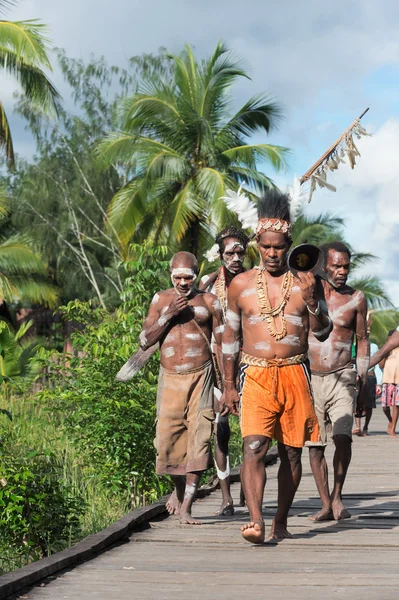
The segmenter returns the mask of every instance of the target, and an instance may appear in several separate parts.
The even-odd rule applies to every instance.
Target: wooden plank
[[[361,600],[393,600],[398,595],[399,575],[393,567],[399,561],[399,509],[397,479],[399,468],[396,441],[383,434],[387,422],[381,411],[375,411],[371,424],[380,434],[354,440],[353,459],[345,487],[344,501],[353,514],[352,518],[342,522],[314,523],[307,518],[321,506],[308,463],[307,449],[303,454],[304,476],[291,512],[289,527],[295,537],[277,546],[254,547],[241,540],[240,525],[248,519],[247,508],[237,508],[235,517],[217,518],[213,516],[221,501],[220,490],[195,504],[194,514],[203,520],[203,526],[181,526],[175,517],[152,521],[149,528],[130,535],[129,542],[106,551],[92,560],[45,582],[45,587],[36,587],[24,593],[31,600],[79,600],[127,600],[132,598],[172,600],[201,597],[214,600],[239,600],[273,595],[280,600],[308,600],[316,595],[326,598]],[[277,480],[277,465],[267,468],[268,479],[263,512],[268,527],[276,508]],[[237,503],[239,496],[239,482],[232,486],[233,498]],[[333,449],[331,445],[326,455],[331,469]]]

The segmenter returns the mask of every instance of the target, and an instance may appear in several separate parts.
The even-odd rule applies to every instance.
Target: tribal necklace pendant
[[[223,322],[226,323],[227,299],[226,279],[225,278],[224,268],[223,266],[219,269],[217,278],[215,282],[215,289],[216,295],[219,300],[222,310]]]
[[[267,282],[264,273],[264,269],[259,269],[257,275],[257,292],[259,308],[262,319],[266,321],[271,336],[279,341],[287,335],[287,326],[284,314],[284,309],[290,297],[293,284],[293,274],[288,270],[283,279],[281,291],[281,298],[275,307],[272,307],[269,299]],[[281,325],[281,330],[278,332],[276,325],[276,320],[280,317]]]

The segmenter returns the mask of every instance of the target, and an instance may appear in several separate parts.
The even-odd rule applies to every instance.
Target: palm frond
[[[0,53],[10,51],[16,55],[27,64],[38,67],[40,66],[52,70],[51,64],[47,56],[49,40],[44,36],[47,29],[45,25],[37,20],[30,20],[26,21],[0,21]]]
[[[364,293],[369,303],[370,307],[379,309],[388,308],[393,308],[394,306],[392,302],[379,279],[371,276],[365,276],[351,281],[350,280],[349,285],[358,290]]]
[[[137,225],[142,218],[145,212],[145,204],[141,186],[143,181],[135,179],[119,190],[112,200],[108,209],[108,217],[110,225],[116,230],[125,248],[126,249]]]
[[[9,125],[3,104],[2,104],[0,100],[0,149],[4,148],[6,153],[6,157],[8,161],[11,165],[14,164],[15,157],[14,156],[13,144]]]
[[[236,147],[234,147],[221,153],[233,162],[247,166],[251,168],[256,168],[257,160],[262,159],[271,163],[275,170],[278,171],[287,168],[287,159],[290,153],[288,148],[267,144],[248,144]]]

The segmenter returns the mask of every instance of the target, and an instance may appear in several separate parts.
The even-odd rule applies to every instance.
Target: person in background
[[[390,422],[387,429],[387,433],[392,437],[396,437],[396,433],[395,431],[399,414],[399,346],[389,352],[388,356],[380,361],[379,366],[384,369],[382,379],[382,391],[381,398],[383,410]],[[388,334],[389,339],[395,332],[395,330],[391,330]]]

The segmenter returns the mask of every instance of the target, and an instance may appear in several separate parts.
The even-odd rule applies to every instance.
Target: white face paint
[[[240,349],[240,343],[237,341],[233,343],[222,343],[222,353],[228,355],[237,355]]]
[[[157,293],[153,296],[152,303],[153,304],[155,304],[159,302],[160,298],[159,294]]]
[[[163,355],[167,358],[171,357],[175,355],[175,351],[174,347],[165,347],[167,348],[163,348],[162,351]]]
[[[185,354],[186,357],[198,357],[202,355],[202,350],[199,348],[189,348]]]
[[[174,288],[179,295],[184,296],[189,296],[191,293],[195,283],[196,276],[196,272],[190,268],[181,267],[177,268],[171,268],[171,281]]]
[[[238,241],[234,241],[226,245],[222,255],[223,264],[228,271],[234,274],[236,274],[240,272],[242,268],[242,264],[244,260],[245,256],[245,250],[242,244]]]
[[[254,344],[255,349],[259,350],[263,350],[267,351],[271,349],[271,347],[270,343],[266,342],[258,342]]]
[[[226,312],[226,322],[231,328],[235,332],[239,330],[240,328],[241,321],[240,316],[235,313],[230,309],[229,308]]]

